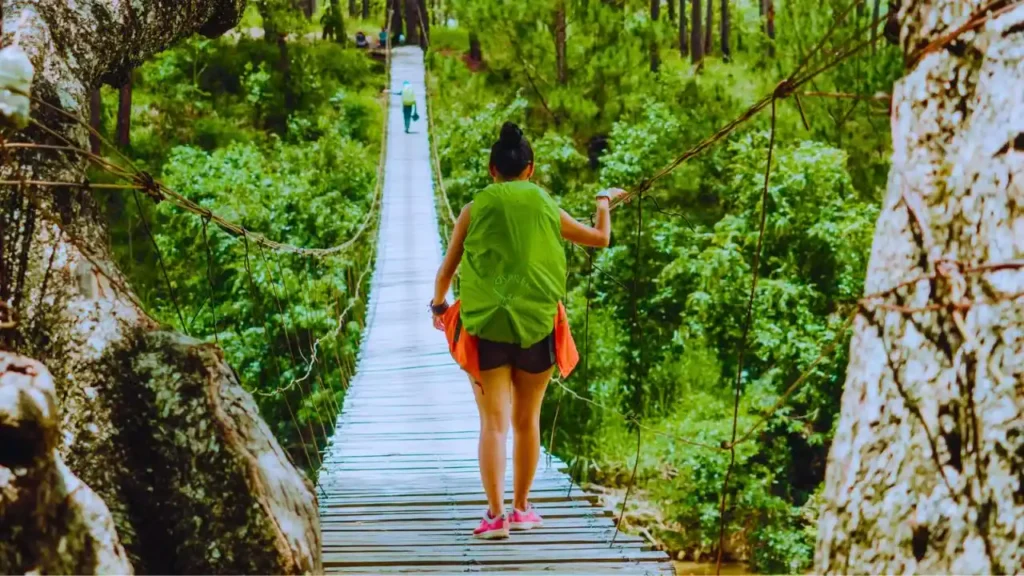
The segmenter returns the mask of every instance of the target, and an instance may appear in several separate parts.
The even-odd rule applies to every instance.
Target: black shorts
[[[478,337],[479,369],[483,371],[490,370],[507,365],[521,371],[533,374],[541,374],[552,368],[556,362],[554,333],[552,333],[539,342],[530,347],[525,349],[516,344],[500,343]]]

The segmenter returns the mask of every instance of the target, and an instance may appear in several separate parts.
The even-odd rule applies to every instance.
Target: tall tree
[[[689,54],[689,40],[687,26],[687,11],[686,0],[679,0],[678,42],[680,53],[683,58]]]
[[[6,379],[13,354],[45,358],[59,394],[49,406],[26,415],[29,430],[48,429],[62,440],[46,445],[28,442],[19,448],[52,471],[57,450],[67,466],[114,514],[97,516],[102,505],[95,503],[86,521],[105,525],[120,538],[135,573],[321,573],[319,522],[313,486],[297,471],[260,416],[255,400],[243,389],[219,347],[172,332],[149,316],[113,258],[99,199],[86,187],[27,187],[0,186],[0,205],[18,208],[0,210],[0,232],[20,231],[27,251],[25,258],[0,244],[0,294],[15,292],[19,318],[36,318],[36,302],[50,302],[36,321],[0,332],[0,357],[0,378]],[[237,25],[246,2],[242,0],[190,0],[188,10],[173,9],[167,0],[76,0],[72,10],[66,0],[0,0],[3,22],[0,45],[21,49],[35,66],[32,95],[51,106],[33,106],[33,116],[47,131],[32,127],[16,134],[17,140],[45,144],[65,141],[83,149],[89,146],[88,130],[64,115],[88,118],[90,95],[103,79],[129,77],[132,65],[197,32],[214,38]],[[74,491],[57,509],[36,507],[42,496],[70,489],[61,477],[41,476],[30,466],[22,478],[5,483],[0,524],[0,571],[7,573],[42,572],[89,573],[106,570],[96,564],[63,564],[63,569],[41,569],[34,552],[25,548],[10,564],[11,530],[21,526],[57,534],[69,517],[62,512],[86,491]],[[42,149],[10,150],[0,176],[8,180],[26,172],[41,180],[85,184],[86,159]],[[10,506],[12,492],[25,489],[41,497]],[[55,546],[46,553],[74,555],[79,540],[70,537],[66,551]],[[47,254],[57,255],[57,264],[50,275]],[[22,375],[44,375],[38,365]],[[44,300],[40,279],[48,275]],[[10,402],[0,398],[7,416]],[[18,287],[17,277],[31,280]],[[7,427],[3,443],[12,436]]]
[[[692,0],[691,19],[690,55],[692,63],[698,63],[702,61],[704,56],[704,43],[702,31],[702,23],[701,0]]]
[[[729,39],[730,33],[730,19],[729,0],[721,0],[720,37],[721,52],[725,61],[729,61],[731,57],[731,52]]]
[[[667,6],[668,10],[668,18],[669,22],[674,23],[676,22],[676,0],[668,0]]]
[[[775,40],[776,33],[775,28],[775,11],[774,0],[763,0],[763,5],[765,8],[765,32],[768,39],[768,52],[769,56],[774,57],[776,53]]]
[[[652,72],[658,72],[660,65],[660,57],[657,37],[658,33],[657,27],[660,14],[660,8],[661,0],[650,0],[650,13],[652,25],[651,28],[651,35],[649,51],[650,51],[650,68]]]
[[[874,0],[872,16],[872,22],[877,23],[879,22],[881,6],[881,0]],[[876,25],[872,27],[871,31],[872,53],[877,49],[878,29],[880,28]]]
[[[386,0],[389,4],[391,12],[390,18],[391,26],[390,31],[393,41],[397,42],[398,36],[404,34],[403,19],[403,0]]]
[[[424,50],[429,45],[430,39],[431,24],[430,19],[431,12],[428,11],[427,0],[417,0],[419,9],[419,20],[422,26],[421,42],[420,43]]]
[[[117,144],[121,147],[126,147],[130,145],[131,112],[132,104],[132,80],[129,74],[128,80],[119,88],[119,96],[116,127]]]
[[[556,74],[558,83],[563,85],[567,83],[568,79],[568,71],[566,55],[566,10],[564,0],[557,0],[554,13],[554,33],[556,57]]]
[[[1024,29],[1024,5],[991,16],[972,33],[946,37],[974,17],[973,5],[963,0],[921,0],[900,6],[900,44],[905,50],[907,70],[892,92],[892,164],[888,186],[877,223],[864,291],[875,295],[857,309],[839,421],[829,455],[815,558],[817,573],[1003,574],[1024,570],[1024,422],[1024,273],[1019,266],[1024,256],[1020,227],[1020,182],[1024,153],[1020,120],[1024,115],[1024,68],[1019,57],[1024,51]]]
[[[472,61],[478,63],[483,62],[482,46],[478,34],[474,31],[469,31],[469,56]]]
[[[714,0],[707,0],[706,7],[706,21],[704,31],[704,54],[709,55],[713,52],[713,47],[714,27],[713,14]]]
[[[92,153],[97,155],[101,153],[101,141],[98,134],[102,132],[102,103],[101,90],[98,88],[91,92],[89,109],[90,113],[90,126],[96,132],[89,135],[90,149]]]
[[[363,20],[369,20],[370,16],[370,0],[362,0],[362,7],[361,16]]]
[[[418,0],[400,0],[404,7],[404,13],[406,21],[406,42],[410,45],[419,45],[421,33]]]
[[[359,12],[357,4],[357,0],[349,0],[349,16],[354,18],[359,16]]]

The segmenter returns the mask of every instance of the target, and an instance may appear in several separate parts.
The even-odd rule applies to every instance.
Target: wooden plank
[[[355,522],[347,518],[321,518],[321,531],[349,532],[389,531],[394,532],[419,531],[426,532],[445,532],[455,535],[471,532],[478,525],[478,520],[466,521],[440,520],[433,522],[425,522],[417,524],[389,522]],[[614,529],[614,524],[610,518],[600,518],[576,517],[545,520],[545,524],[555,528],[572,529],[577,531],[581,529],[598,530]]]
[[[425,574],[456,574],[476,573],[494,576],[507,575],[567,573],[586,575],[619,574],[628,574],[636,576],[666,576],[675,574],[670,563],[658,564],[647,562],[596,563],[580,562],[568,567],[563,563],[549,564],[540,563],[524,564],[514,564],[470,565],[454,568],[450,566],[420,566],[412,568],[404,566],[383,566],[370,568],[362,567],[332,567],[325,569],[327,573],[368,575],[412,573]]]
[[[487,504],[487,498],[478,489],[476,493],[458,494],[406,495],[380,495],[372,493],[368,496],[347,497],[329,493],[327,498],[321,498],[321,505],[325,507],[364,506],[384,505],[399,506],[415,506],[435,504],[439,501],[448,504],[474,504],[479,507]],[[529,493],[529,501],[538,506],[552,502],[563,502],[569,500],[577,500],[597,503],[598,495],[582,492],[566,497],[564,490],[534,490]]]
[[[466,531],[459,534],[450,534],[434,532],[418,533],[414,532],[402,533],[380,532],[372,533],[326,533],[323,542],[324,547],[340,547],[379,545],[393,547],[399,546],[444,545],[489,546],[498,541],[483,540],[472,537],[470,532]],[[510,539],[502,541],[502,546],[599,543],[606,546],[614,534],[614,530],[593,530],[540,532],[535,530],[523,532],[514,532]],[[629,544],[635,546],[646,546],[651,545],[640,537],[620,533],[616,539],[617,544]]]
[[[664,553],[630,549],[590,549],[583,555],[579,551],[567,550],[552,550],[522,549],[522,547],[504,547],[484,550],[476,549],[458,554],[446,552],[433,553],[417,550],[410,554],[395,555],[394,551],[381,553],[377,552],[353,553],[347,551],[343,553],[328,552],[323,555],[323,567],[370,566],[457,566],[467,564],[504,564],[514,562],[527,564],[546,563],[574,563],[584,560],[591,563],[633,561],[657,561],[664,558]]]

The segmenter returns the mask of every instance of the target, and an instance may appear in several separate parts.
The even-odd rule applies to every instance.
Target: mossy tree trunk
[[[293,465],[260,418],[256,406],[216,347],[166,331],[148,316],[110,255],[102,212],[88,189],[79,186],[85,178],[85,161],[80,155],[23,148],[11,150],[0,168],[2,179],[67,182],[68,186],[0,186],[0,297],[17,310],[17,327],[0,331],[0,347],[41,361],[54,376],[55,411],[60,413],[53,458],[44,444],[30,455],[38,465],[37,485],[19,487],[24,493],[57,490],[75,476],[107,506],[119,539],[135,571],[157,573],[312,573],[321,570],[317,504],[311,485]],[[26,52],[36,71],[32,94],[63,112],[89,121],[90,94],[104,82],[118,87],[142,60],[195,32],[216,37],[239,21],[245,0],[190,0],[188,11],[172,0],[79,0],[2,0],[2,46],[16,45]],[[51,132],[34,127],[7,136],[7,140],[89,147],[88,129],[43,106],[33,104],[33,117]],[[70,516],[48,516],[45,497],[29,511],[10,504],[12,493],[0,490],[0,524],[10,531],[47,521],[54,532],[67,531],[76,543],[89,540]],[[55,554],[38,538],[36,543],[20,541],[0,555],[0,573],[20,572],[42,553]],[[88,572],[90,560],[50,559],[45,572]],[[114,553],[107,564],[95,563],[94,571],[119,571]],[[60,469],[58,459],[67,463],[68,474],[46,472]],[[0,383],[0,396],[12,390],[5,380]]]
[[[1024,261],[1024,3],[1002,3],[1010,9],[948,42],[945,36],[970,20],[984,1],[916,0],[899,7],[900,43],[908,64],[907,74],[894,87],[892,105],[893,162],[867,274],[865,292],[886,297],[869,300],[856,319],[840,419],[829,457],[815,564],[818,573],[924,573],[979,574],[1024,572],[1024,302],[1024,268],[996,265]],[[938,40],[937,49],[924,49]]]

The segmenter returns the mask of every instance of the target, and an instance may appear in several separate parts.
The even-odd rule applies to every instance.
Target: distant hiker
[[[325,40],[332,39],[337,35],[336,24],[336,19],[334,13],[335,7],[333,3],[329,3],[325,8],[325,10],[320,20],[322,27],[322,39]]]
[[[562,302],[565,297],[566,260],[562,239],[584,246],[603,247],[610,243],[610,202],[625,193],[617,188],[596,195],[597,227],[581,224],[560,208],[548,192],[529,181],[534,173],[534,152],[518,126],[506,122],[490,152],[489,172],[495,183],[478,192],[457,218],[445,258],[436,276],[435,293],[430,303],[435,327],[445,331],[452,356],[469,375],[480,418],[479,468],[489,507],[473,536],[486,539],[507,538],[510,530],[526,530],[543,526],[543,520],[527,501],[538,463],[540,447],[539,415],[545,391],[556,365],[563,379],[571,373],[579,359]],[[504,501],[507,432],[511,423],[514,435],[514,495],[512,516],[506,517]],[[449,307],[445,298],[456,270],[461,267],[460,300]]]
[[[419,117],[416,108],[416,98],[415,93],[409,82],[407,81],[403,83],[403,89],[397,94],[401,95],[403,108],[403,116],[406,134],[410,132],[410,121],[418,121]]]
[[[363,49],[371,47],[366,36],[361,30],[356,33],[355,39],[356,47]]]
[[[378,36],[379,48],[386,48],[388,40],[388,33],[386,28],[382,28],[382,29]]]

